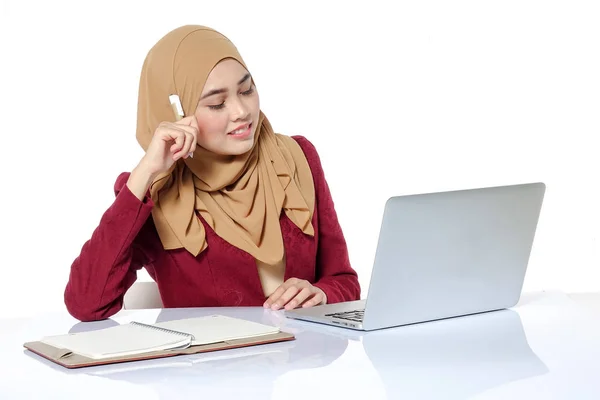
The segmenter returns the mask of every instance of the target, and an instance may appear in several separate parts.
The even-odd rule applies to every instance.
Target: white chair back
[[[123,308],[126,309],[146,309],[163,308],[163,306],[157,284],[153,281],[146,282],[144,281],[136,281],[125,294]]]

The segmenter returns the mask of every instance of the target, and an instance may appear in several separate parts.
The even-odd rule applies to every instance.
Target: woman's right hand
[[[193,115],[182,119],[174,123],[170,122],[162,122],[157,128],[143,158],[140,163],[151,175],[157,175],[168,170],[180,158],[186,158],[195,151],[197,143],[198,129],[196,118]]]
[[[198,127],[196,119],[193,115],[182,119],[174,123],[170,122],[163,122],[158,126],[148,147],[145,154],[136,168],[132,171],[128,180],[127,185],[132,193],[140,200],[144,198],[149,187],[153,180],[161,173],[169,170],[176,161],[181,158],[186,158],[195,151],[197,145]]]

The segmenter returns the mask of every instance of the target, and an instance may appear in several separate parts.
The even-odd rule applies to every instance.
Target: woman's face
[[[240,63],[233,59],[226,59],[217,64],[210,73],[206,82],[196,110],[194,114],[198,124],[198,145],[214,153],[225,155],[240,155],[246,153],[253,147],[256,129],[260,113],[259,97],[250,75]]]

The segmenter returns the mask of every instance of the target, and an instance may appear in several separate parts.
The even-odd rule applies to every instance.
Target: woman
[[[273,309],[304,307],[360,299],[360,289],[356,273],[350,266],[347,249],[317,152],[308,140],[300,136],[290,137],[274,133],[267,119],[260,110],[258,94],[253,80],[235,46],[220,33],[202,26],[183,26],[167,34],[149,52],[144,62],[140,82],[136,137],[146,153],[132,172],[120,174],[115,183],[115,200],[104,214],[98,226],[72,265],[65,291],[65,303],[71,315],[82,321],[106,319],[122,309],[124,294],[136,279],[136,271],[144,267],[157,284],[165,307],[261,306]],[[178,95],[184,116],[179,120],[170,102],[170,95]]]

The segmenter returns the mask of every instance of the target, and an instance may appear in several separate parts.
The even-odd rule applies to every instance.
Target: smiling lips
[[[249,123],[242,125],[237,128],[234,130],[228,133],[228,135],[233,136],[237,138],[244,138],[249,137],[251,133],[252,123]]]

